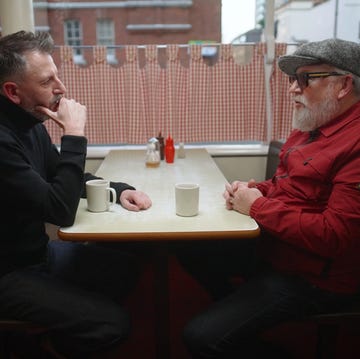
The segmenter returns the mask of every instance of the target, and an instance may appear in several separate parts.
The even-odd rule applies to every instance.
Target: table
[[[259,228],[256,222],[251,218],[234,211],[227,210],[222,195],[224,191],[226,180],[214,161],[205,149],[186,149],[186,157],[181,159],[175,158],[174,164],[168,164],[163,160],[158,168],[149,168],[145,166],[145,150],[118,150],[110,151],[98,169],[96,175],[112,181],[126,182],[147,193],[153,201],[152,207],[146,211],[136,212],[127,211],[119,205],[113,206],[109,212],[97,213],[92,213],[86,210],[86,200],[81,198],[74,224],[70,227],[60,228],[58,234],[60,239],[74,241],[138,241],[162,244],[174,241],[251,238],[259,235]],[[159,245],[156,257],[153,262],[157,283],[155,303],[156,303],[158,320],[157,339],[158,358],[169,359],[169,338],[164,333],[169,333],[168,312],[169,306],[167,294],[168,282],[167,254],[164,246]],[[175,214],[175,191],[174,187],[176,182],[194,182],[200,184],[199,214],[194,217],[180,217]]]
[[[74,225],[67,228],[61,228],[59,234],[62,239],[87,241],[103,239],[110,241],[122,241],[137,240],[146,241],[175,240],[223,238],[255,237],[260,232],[257,223],[251,218],[234,211],[226,210],[222,195],[224,191],[226,180],[214,161],[205,149],[187,149],[185,159],[176,158],[174,164],[167,164],[163,160],[158,168],[146,168],[145,163],[145,152],[141,150],[118,150],[110,151],[95,174],[109,180],[126,182],[147,193],[153,201],[152,207],[146,211],[136,212],[127,211],[119,205],[113,206],[109,212],[97,213],[91,213],[86,210],[86,199],[81,199]],[[180,217],[175,214],[175,193],[174,186],[176,182],[197,182],[200,186],[199,214],[195,217]]]

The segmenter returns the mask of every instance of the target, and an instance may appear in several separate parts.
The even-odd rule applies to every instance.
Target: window
[[[112,20],[108,19],[99,19],[98,18],[96,27],[97,35],[97,44],[103,46],[110,46],[114,45],[115,41],[115,37],[114,24]],[[115,48],[108,48],[107,51],[107,61],[110,63],[116,63],[117,61],[116,59]]]
[[[78,64],[85,64],[85,60],[83,56],[83,50],[80,48],[75,46],[81,46],[83,37],[82,34],[82,30],[80,21],[76,20],[66,20],[64,24],[65,40],[65,44],[69,46],[74,46],[73,52],[74,56],[74,62]]]

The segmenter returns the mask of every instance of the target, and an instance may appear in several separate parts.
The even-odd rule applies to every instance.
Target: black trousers
[[[34,322],[49,328],[48,336],[56,350],[70,358],[88,358],[88,354],[98,351],[111,346],[127,337],[130,329],[130,318],[126,310],[119,304],[136,281],[138,270],[137,264],[133,256],[120,250],[113,246],[109,248],[92,244],[85,244],[56,241],[50,241],[48,247],[48,262],[8,273],[0,278],[0,316],[4,318],[24,320]]]
[[[192,358],[227,358],[291,358],[290,354],[282,349],[264,341],[261,335],[267,330],[285,321],[299,319],[309,314],[335,311],[358,300],[358,296],[337,294],[322,290],[312,285],[301,278],[291,275],[277,272],[257,257],[255,247],[255,239],[250,240],[194,242],[179,246],[177,250],[178,259],[185,269],[205,287],[214,298],[214,303],[205,311],[194,317],[187,325],[184,330],[183,337],[187,348]],[[241,275],[243,282],[235,286],[231,278]]]

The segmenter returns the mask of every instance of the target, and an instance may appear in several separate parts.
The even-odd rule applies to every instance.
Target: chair
[[[282,146],[284,142],[280,140],[274,140],[270,142],[267,157],[265,179],[271,179],[274,174],[279,163],[279,154]]]
[[[23,334],[26,335],[39,335],[45,332],[46,329],[36,324],[27,322],[25,321],[8,319],[0,320],[0,358],[9,359],[16,358],[13,352],[14,348],[12,347],[11,338],[17,335]]]
[[[336,359],[336,350],[340,329],[344,326],[351,328],[357,327],[360,334],[360,303],[359,303],[351,308],[343,311],[332,313],[315,315],[305,318],[306,321],[314,322],[317,326],[316,356],[317,359]]]

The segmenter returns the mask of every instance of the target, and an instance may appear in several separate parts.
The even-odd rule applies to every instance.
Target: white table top
[[[81,199],[74,225],[66,228],[60,228],[59,237],[66,240],[109,240],[120,241],[139,240],[143,241],[166,240],[205,239],[255,237],[260,233],[257,223],[250,217],[226,209],[224,200],[222,196],[226,180],[214,161],[205,149],[186,149],[186,158],[182,159],[175,158],[175,162],[171,165],[162,160],[159,168],[146,168],[145,163],[145,150],[118,150],[112,151],[107,155],[96,174],[108,180],[126,182],[149,195],[153,203],[152,207],[147,210],[139,212],[128,211],[117,204],[111,208],[109,212],[97,213],[92,213],[86,210],[86,199]],[[174,185],[178,182],[197,182],[200,186],[199,214],[194,217],[180,217],[175,214],[175,192]]]

